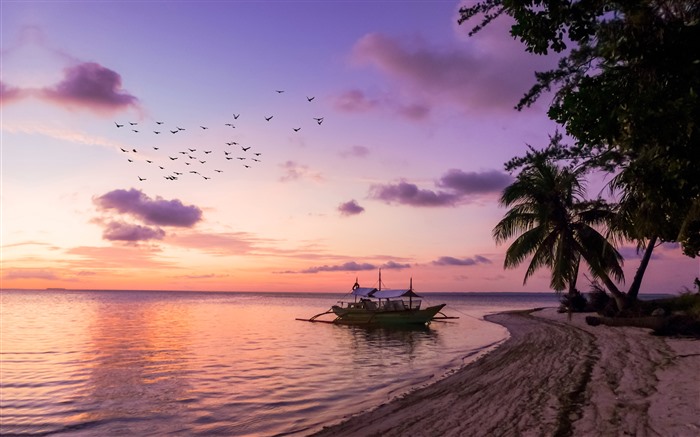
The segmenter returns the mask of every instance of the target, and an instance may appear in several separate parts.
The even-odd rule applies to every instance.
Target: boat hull
[[[332,311],[337,317],[333,322],[337,324],[351,325],[392,326],[415,325],[424,325],[428,323],[438,314],[445,304],[442,304],[418,310],[413,309],[399,310],[382,310],[384,309],[371,310],[360,308],[344,308],[337,306],[332,306]]]

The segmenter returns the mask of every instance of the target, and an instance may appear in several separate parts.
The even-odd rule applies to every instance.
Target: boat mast
[[[381,268],[379,268],[379,279],[378,290],[381,291],[382,282],[381,277]]]

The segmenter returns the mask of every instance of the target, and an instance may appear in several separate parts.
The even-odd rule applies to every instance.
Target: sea
[[[0,291],[0,435],[45,436],[304,436],[443,378],[501,344],[509,335],[502,326],[484,321],[484,315],[501,311],[558,306],[555,293],[423,293],[423,306],[445,303],[444,315],[459,318],[431,323],[428,327],[408,329],[367,328],[298,321],[326,311],[333,303],[351,296],[329,293],[19,290]]]

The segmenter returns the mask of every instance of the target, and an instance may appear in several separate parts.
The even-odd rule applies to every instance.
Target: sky
[[[45,288],[240,291],[348,291],[357,277],[362,286],[376,285],[379,267],[385,287],[404,288],[412,277],[416,291],[549,291],[549,271],[541,270],[523,284],[526,265],[508,271],[502,268],[506,244],[496,245],[490,232],[506,211],[497,204],[501,190],[513,180],[502,164],[531,146],[543,147],[557,127],[545,117],[549,96],[519,113],[513,107],[534,81],[534,72],[554,66],[557,58],[532,55],[508,35],[509,21],[501,18],[472,38],[469,24],[457,25],[459,1],[1,1],[1,27],[1,288]],[[700,262],[682,256],[678,246],[657,247],[641,292],[678,292],[700,274]],[[634,246],[622,247],[628,285],[640,261]],[[588,187],[594,197],[602,188],[602,181]]]

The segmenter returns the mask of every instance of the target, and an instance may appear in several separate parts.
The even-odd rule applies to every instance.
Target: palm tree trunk
[[[636,301],[641,285],[642,280],[649,262],[657,240],[658,236],[653,236],[648,243],[641,261],[627,295],[628,305],[632,304]]]
[[[582,256],[586,261],[594,274],[602,281],[614,298],[619,311],[620,310],[626,307],[627,303],[626,294],[620,291],[606,272],[600,266],[597,262],[595,257],[592,256],[583,246],[579,246],[579,250]]]

